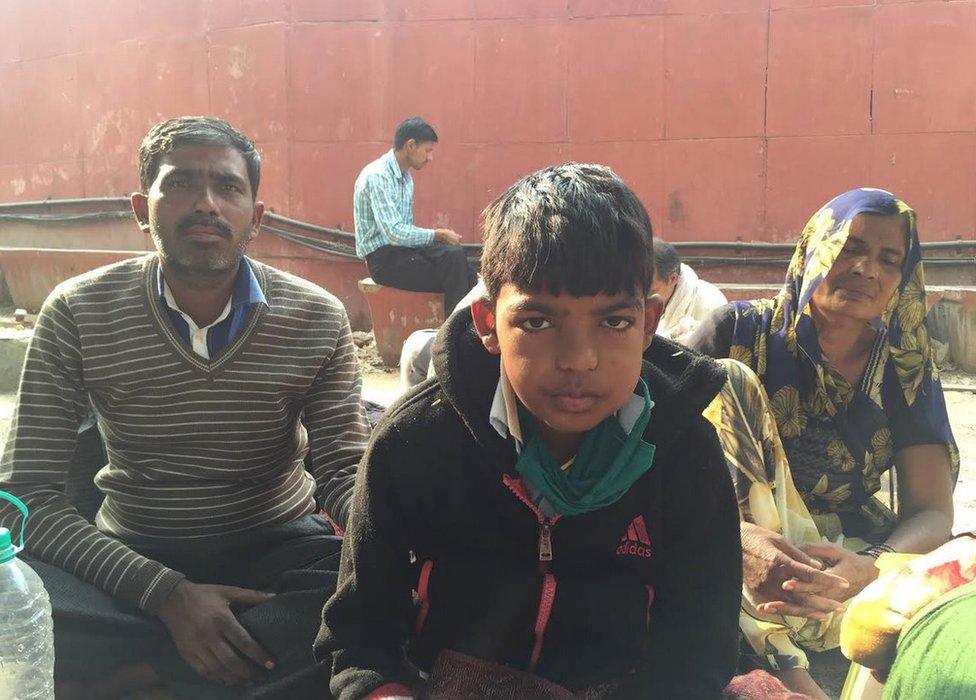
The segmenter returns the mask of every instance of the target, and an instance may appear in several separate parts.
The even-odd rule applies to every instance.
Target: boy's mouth
[[[592,410],[599,398],[598,394],[592,392],[576,391],[568,391],[564,392],[557,392],[550,394],[551,398],[559,410],[570,413],[584,413]]]

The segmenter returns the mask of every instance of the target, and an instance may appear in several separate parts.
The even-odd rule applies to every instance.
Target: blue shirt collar
[[[245,255],[241,260],[232,293],[231,302],[231,307],[235,309],[241,306],[249,306],[255,304],[267,304],[266,298],[248,259]],[[157,286],[159,297],[165,305],[164,290],[164,278],[161,264],[157,268]]]
[[[393,149],[392,149],[386,153],[384,157],[387,162],[387,166],[397,180],[403,182],[409,177],[409,172],[404,172],[401,170]]]

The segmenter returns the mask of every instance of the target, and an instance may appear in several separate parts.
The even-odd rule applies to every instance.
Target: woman
[[[705,414],[715,423],[736,482],[741,511],[745,589],[740,620],[743,632],[758,656],[793,690],[824,698],[808,675],[806,656],[798,645],[817,651],[835,647],[844,603],[878,576],[874,559],[883,551],[927,553],[949,539],[952,522],[952,490],[959,464],[925,324],[925,291],[914,211],[890,192],[859,188],[836,197],[811,217],[800,238],[782,291],[772,299],[732,303],[716,311],[689,340],[690,347],[715,357],[729,358],[730,383]],[[881,475],[894,466],[897,472],[899,509],[897,516],[877,499]]]

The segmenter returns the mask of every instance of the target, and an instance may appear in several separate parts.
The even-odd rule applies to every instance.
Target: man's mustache
[[[189,228],[196,226],[208,227],[216,229],[223,236],[229,238],[232,234],[231,226],[224,220],[218,217],[195,214],[191,214],[181,218],[177,224],[177,231],[182,234],[185,234]]]

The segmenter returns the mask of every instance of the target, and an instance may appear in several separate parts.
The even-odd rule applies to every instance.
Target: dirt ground
[[[974,391],[946,391],[946,401],[951,424],[961,457],[961,465],[959,477],[956,487],[954,502],[956,507],[954,528],[956,532],[976,531],[976,375],[969,375],[957,372],[947,372],[942,377],[943,384],[950,387],[954,385],[972,387]]]

